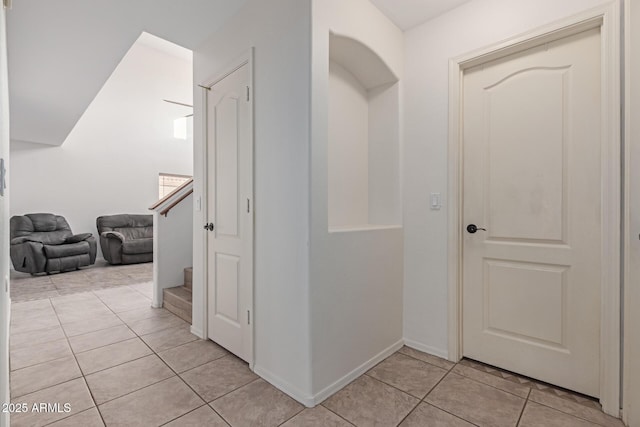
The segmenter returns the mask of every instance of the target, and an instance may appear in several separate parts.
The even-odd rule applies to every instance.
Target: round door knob
[[[486,231],[486,229],[477,227],[475,224],[469,224],[466,228],[467,232],[471,233],[469,234],[473,234],[475,233],[479,230]]]

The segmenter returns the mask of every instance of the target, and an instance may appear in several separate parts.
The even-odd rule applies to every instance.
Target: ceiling
[[[457,7],[471,0],[369,0],[375,5],[397,25],[403,31],[425,22],[433,18]]]
[[[61,145],[122,58],[143,31],[162,38],[189,49],[196,48],[238,11],[247,0],[190,0],[186,2],[171,0],[19,0],[13,2],[13,8],[7,13],[11,128],[11,140],[53,145]],[[410,28],[458,6],[470,0],[370,0],[374,4],[403,30]]]
[[[244,4],[246,0],[190,0],[186,2],[171,0],[68,0],[61,1],[41,0],[20,0],[13,2],[13,8],[7,13],[11,126],[11,140],[57,145],[62,143],[130,47],[144,31],[163,38],[186,48],[193,49],[203,42]]]

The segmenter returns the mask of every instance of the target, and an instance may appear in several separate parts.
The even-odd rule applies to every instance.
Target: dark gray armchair
[[[111,264],[128,264],[148,262],[153,261],[153,215],[139,215],[121,214],[117,215],[102,216],[97,218],[96,223],[100,238],[100,243],[104,258]]]
[[[96,257],[97,248],[96,239],[89,233],[74,235],[64,217],[46,213],[39,213],[12,217],[10,221],[10,256],[15,270],[32,274],[70,271],[94,264]]]

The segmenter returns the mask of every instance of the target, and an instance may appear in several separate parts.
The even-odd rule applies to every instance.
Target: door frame
[[[620,334],[621,330],[620,311],[621,273],[620,269],[621,187],[621,168],[620,59],[620,4],[615,0],[608,3],[514,37],[506,41],[451,59],[449,65],[449,104],[448,185],[449,200],[448,208],[448,359],[457,363],[462,357],[462,268],[463,261],[462,226],[463,186],[462,175],[462,94],[463,74],[466,69],[545,43],[557,40],[592,28],[601,27],[602,127],[602,139],[609,142],[602,147],[602,219],[601,332],[600,401],[605,412],[616,417],[620,416]]]
[[[202,84],[198,85],[202,90],[202,109],[203,113],[202,128],[204,142],[202,151],[203,159],[203,186],[201,207],[205,221],[209,219],[208,203],[209,166],[208,161],[209,146],[208,133],[208,98],[207,93],[213,86],[245,65],[248,65],[249,79],[248,83],[249,87],[249,153],[251,161],[250,197],[251,201],[251,219],[253,229],[249,265],[251,282],[248,290],[249,298],[250,321],[248,325],[248,343],[247,356],[250,369],[254,370],[255,356],[254,344],[255,340],[255,316],[254,297],[255,277],[254,268],[255,246],[255,178],[254,142],[254,47],[251,48],[212,76]],[[208,302],[209,288],[208,276],[209,270],[208,262],[209,258],[208,242],[211,234],[206,231],[203,246],[203,285],[202,303],[204,307],[202,328],[203,338],[209,340],[208,328],[209,306]]]

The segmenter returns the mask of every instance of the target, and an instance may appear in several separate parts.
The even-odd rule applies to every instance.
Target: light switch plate
[[[430,196],[430,209],[433,210],[440,210],[442,206],[441,199],[441,193],[431,193]]]

